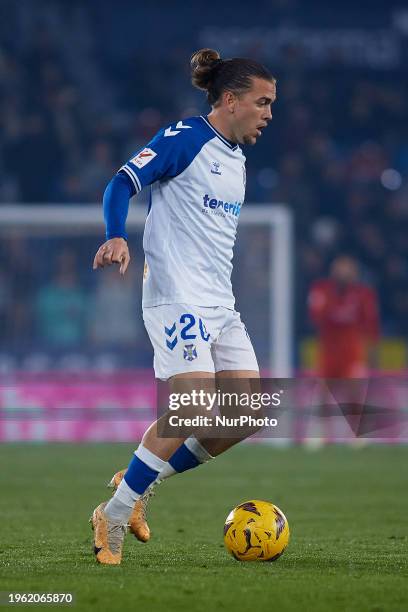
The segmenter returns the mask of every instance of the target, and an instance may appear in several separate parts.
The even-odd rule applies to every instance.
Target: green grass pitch
[[[161,485],[150,505],[149,520],[153,535],[149,544],[140,544],[131,535],[126,537],[123,561],[121,567],[104,567],[96,565],[92,552],[92,538],[88,519],[92,509],[110,495],[104,485],[115,470],[126,465],[133,449],[126,445],[3,445],[0,449],[0,591],[29,592],[74,592],[76,599],[75,610],[201,611],[232,611],[259,610],[317,612],[384,612],[408,609],[408,469],[408,447],[367,447],[359,450],[343,447],[330,447],[312,453],[299,448],[275,449],[267,445],[240,445],[204,467],[170,479]],[[252,497],[274,502],[286,513],[291,530],[291,541],[285,554],[275,563],[238,563],[223,548],[222,531],[224,519],[232,507]]]

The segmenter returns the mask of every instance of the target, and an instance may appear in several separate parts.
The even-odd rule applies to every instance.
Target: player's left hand
[[[102,268],[106,265],[110,265],[114,263],[120,264],[119,273],[124,276],[130,261],[130,256],[127,241],[119,237],[117,238],[113,238],[107,241],[100,246],[95,256],[93,263],[93,269]]]

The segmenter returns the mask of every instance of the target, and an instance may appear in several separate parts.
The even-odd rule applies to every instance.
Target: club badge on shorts
[[[189,344],[184,346],[183,355],[184,359],[188,361],[192,361],[198,357],[196,347],[194,344]]]

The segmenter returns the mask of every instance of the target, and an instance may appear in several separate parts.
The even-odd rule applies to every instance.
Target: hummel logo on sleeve
[[[179,121],[176,125],[176,129],[172,131],[171,127],[169,127],[165,130],[164,135],[165,137],[172,136],[179,134],[181,129],[191,129],[191,126],[183,125],[182,121]]]

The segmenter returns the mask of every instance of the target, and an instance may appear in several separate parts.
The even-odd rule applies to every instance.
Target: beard
[[[257,140],[255,136],[243,136],[243,140],[242,144],[247,145],[252,145],[256,144]]]

